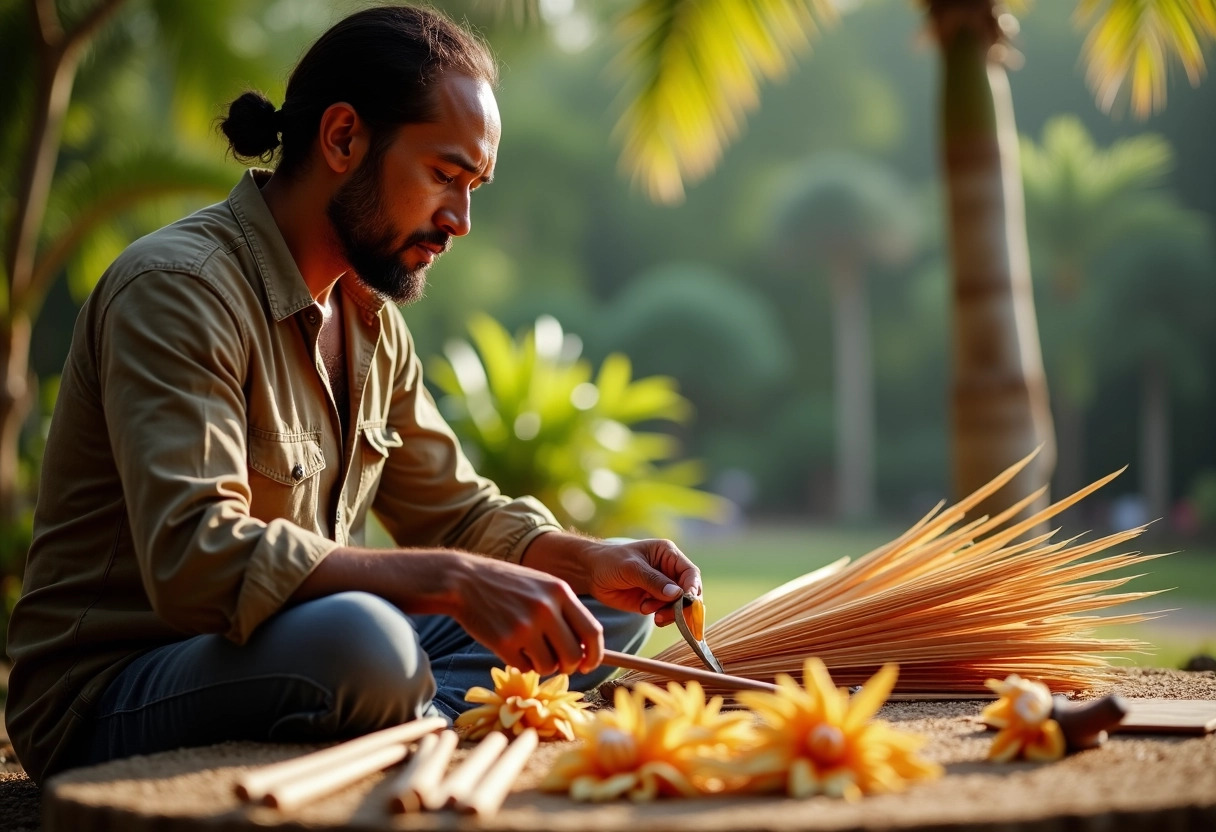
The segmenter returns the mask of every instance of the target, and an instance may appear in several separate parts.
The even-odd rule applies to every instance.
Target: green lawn
[[[868,530],[782,526],[757,526],[729,536],[677,542],[702,569],[708,620],[715,620],[782,583],[847,555],[854,559],[894,538],[903,530],[891,527]],[[1130,637],[1150,642],[1157,648],[1153,655],[1129,655],[1127,661],[1146,666],[1177,666],[1196,653],[1216,651],[1216,548],[1206,547],[1177,552],[1125,573],[1144,575],[1128,583],[1126,590],[1171,590],[1136,607],[1144,610],[1179,609],[1160,620],[1099,630],[1099,635],[1113,638]],[[651,656],[680,637],[673,627],[657,631],[643,651]],[[1145,545],[1145,552],[1173,551],[1179,547],[1164,547]],[[1098,614],[1118,614],[1120,608]],[[1135,544],[1119,551],[1133,551]]]

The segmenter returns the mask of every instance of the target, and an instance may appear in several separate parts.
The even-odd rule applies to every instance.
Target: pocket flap
[[[294,435],[288,437],[251,430],[248,442],[250,468],[284,485],[294,486],[310,478],[326,467],[325,461],[318,437]]]
[[[393,428],[384,426],[365,426],[363,432],[365,440],[370,447],[386,457],[390,454],[390,449],[403,446],[403,440],[399,433]]]

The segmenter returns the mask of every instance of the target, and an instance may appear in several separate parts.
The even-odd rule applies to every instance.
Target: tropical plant
[[[1150,134],[1119,140],[1107,148],[1099,148],[1076,116],[1060,116],[1046,123],[1041,145],[1023,137],[1021,149],[1028,229],[1033,263],[1047,302],[1042,304],[1044,352],[1049,373],[1059,450],[1056,488],[1069,494],[1085,484],[1087,475],[1084,456],[1086,412],[1095,394],[1092,293],[1104,275],[1095,272],[1095,260],[1118,240],[1151,236],[1185,213],[1164,186],[1174,158],[1172,149],[1163,137]]]
[[[494,319],[482,313],[468,323],[472,343],[455,339],[428,367],[429,378],[443,393],[439,403],[477,470],[497,483],[506,493],[535,496],[552,509],[562,523],[596,535],[675,536],[679,520],[686,518],[716,519],[727,509],[723,499],[692,487],[703,479],[701,466],[693,461],[673,462],[679,446],[669,434],[640,430],[639,425],[663,422],[681,424],[691,417],[691,406],[676,390],[671,378],[656,376],[633,380],[630,360],[619,352],[609,355],[594,374],[590,363],[581,358],[581,340],[564,332],[557,319],[541,315],[531,329],[515,339]]]
[[[222,197],[236,180],[236,168],[225,164],[209,129],[219,103],[233,97],[244,83],[278,83],[278,64],[297,48],[303,30],[329,14],[321,0],[274,4],[226,0],[192,3],[161,0],[28,0],[0,4],[0,54],[4,54],[5,82],[0,88],[0,545],[0,572],[15,583],[28,542],[35,467],[21,465],[23,430],[39,397],[38,380],[31,368],[31,336],[52,286],[66,275],[73,298],[80,300],[129,241],[179,215],[201,200]]]
[[[1162,212],[1156,225],[1145,224],[1109,247],[1097,262],[1097,272],[1102,275],[1103,291],[1096,294],[1097,319],[1121,323],[1098,328],[1092,344],[1093,353],[1101,358],[1100,375],[1106,380],[1118,383],[1130,377],[1140,390],[1137,477],[1144,506],[1151,520],[1165,519],[1168,528],[1172,497],[1170,484],[1175,403],[1211,390],[1211,369],[1202,349],[1195,349],[1216,327],[1216,239],[1207,218],[1174,206],[1172,211]]]
[[[829,154],[811,159],[802,170],[792,173],[789,192],[775,224],[778,247],[804,271],[813,263],[821,263],[831,285],[836,453],[835,462],[837,513],[846,520],[857,521],[871,517],[876,509],[875,474],[876,414],[867,271],[873,264],[895,264],[911,256],[916,240],[912,207],[906,190],[893,174],[873,162],[853,155]]]
[[[955,491],[968,494],[1039,444],[1049,446],[1009,489],[1025,495],[1046,479],[1054,460],[1054,445],[1031,289],[1011,96],[1001,59],[1012,54],[1005,40],[1017,23],[998,0],[918,0],[927,13],[942,58],[941,140],[948,199],[954,311],[952,446]],[[676,201],[682,196],[684,182],[706,176],[740,128],[747,111],[757,106],[760,81],[780,77],[815,33],[836,20],[840,9],[855,3],[838,0],[633,0],[619,27],[626,44],[617,63],[624,73],[627,102],[618,127],[623,143],[622,166],[658,201]],[[1166,66],[1172,56],[1179,58],[1194,84],[1204,70],[1202,45],[1216,34],[1216,0],[1077,0],[1078,17],[1093,27],[1085,48],[1088,76],[1103,107],[1111,108],[1120,89],[1128,85],[1133,111],[1143,115],[1164,103]],[[981,513],[1009,502],[1008,491],[976,509]],[[1010,7],[1024,8],[1023,0],[1009,0]]]

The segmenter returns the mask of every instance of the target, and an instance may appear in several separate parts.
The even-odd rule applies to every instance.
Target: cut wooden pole
[[[406,744],[447,727],[447,721],[440,717],[428,717],[415,720],[365,735],[310,754],[260,768],[245,775],[235,783],[236,794],[241,799],[255,802],[264,801],[266,795],[277,786],[320,770],[326,770],[387,746]]]
[[[495,814],[499,809],[527,764],[539,741],[537,732],[530,728],[518,735],[492,765],[480,782],[469,794],[456,798],[455,803],[457,809],[463,812],[472,813],[484,818]]]
[[[427,802],[427,808],[442,808],[442,806],[453,806],[468,799],[484,776],[508,745],[508,738],[500,732],[492,732],[485,737],[444,780],[436,791],[436,802],[442,799],[442,805],[432,805]]]
[[[283,810],[292,809],[328,795],[354,783],[368,775],[386,768],[404,759],[409,753],[409,748],[404,742],[376,748],[356,758],[350,758],[325,769],[311,771],[295,779],[275,785],[265,796],[262,801],[265,805]]]
[[[771,683],[698,669],[605,649],[603,664],[615,667],[645,672],[679,681],[696,681],[712,685],[717,688],[739,690],[755,690],[773,692],[777,690],[777,686]]]
[[[393,782],[390,788],[389,811],[395,813],[416,812],[436,802],[435,793],[441,783],[459,740],[457,733],[449,730],[423,737],[416,751],[407,765]]]

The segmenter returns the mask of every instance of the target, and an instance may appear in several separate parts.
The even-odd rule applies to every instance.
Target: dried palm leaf
[[[1097,579],[1092,577],[1161,557],[1131,553],[1090,558],[1097,553],[1123,544],[1145,531],[1142,526],[1085,543],[1076,538],[1051,543],[1054,533],[1023,539],[1038,526],[1083,499],[1122,472],[1113,473],[1025,519],[1012,521],[1043,492],[1035,492],[996,516],[963,522],[967,512],[1010,480],[1034,457],[1033,453],[954,506],[943,509],[944,502],[893,541],[852,562],[844,558],[771,591],[707,627],[705,636],[728,673],[766,681],[783,672],[800,680],[805,659],[820,658],[840,685],[859,685],[890,661],[900,665],[897,692],[986,694],[985,680],[1012,674],[1040,680],[1056,691],[1083,690],[1108,681],[1110,665],[1104,654],[1143,650],[1151,646],[1139,640],[1095,638],[1090,631],[1097,625],[1123,625],[1158,617],[1155,612],[1099,617],[1093,611],[1148,597],[1157,592],[1109,592],[1137,576]],[[690,667],[699,665],[689,647],[681,642],[661,652],[656,658]],[[632,670],[619,680],[626,685],[658,679],[652,675]],[[706,684],[709,694],[726,691]]]

